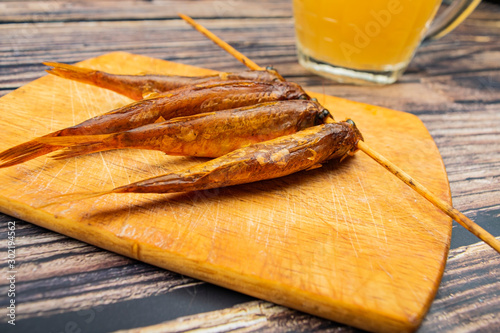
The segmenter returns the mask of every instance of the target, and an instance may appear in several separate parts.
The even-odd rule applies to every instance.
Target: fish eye
[[[356,125],[353,120],[349,119],[347,119],[346,122],[347,123],[353,126],[357,126]]]
[[[303,94],[299,96],[298,99],[303,100],[309,100],[309,99],[308,95],[304,94]]]
[[[316,116],[315,121],[315,125],[323,124],[324,123],[324,119],[330,115],[330,113],[327,109],[323,109],[323,110],[319,112]]]
[[[322,120],[327,117],[330,113],[327,109],[323,109],[318,115],[318,118]]]
[[[318,99],[316,98],[312,98],[311,101],[316,102],[318,102]]]
[[[272,66],[267,66],[265,69],[269,71],[275,71],[275,68]]]

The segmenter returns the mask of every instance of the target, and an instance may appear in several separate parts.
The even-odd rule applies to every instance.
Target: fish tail
[[[64,147],[69,147],[81,145],[87,145],[99,143],[103,143],[110,137],[114,134],[102,134],[100,135],[74,135],[51,137],[41,137],[35,140],[41,143],[53,146]]]

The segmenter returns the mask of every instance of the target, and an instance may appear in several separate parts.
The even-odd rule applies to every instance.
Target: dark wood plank
[[[222,51],[180,19],[175,21],[103,22],[93,24],[78,22],[66,23],[64,31],[60,29],[59,23],[43,23],[25,26],[18,24],[0,25],[0,33],[11,37],[0,40],[0,49],[4,56],[0,65],[0,92],[6,93],[44,74],[41,62],[50,60],[71,63],[112,51],[125,51],[173,61],[221,70],[243,70],[244,66]],[[284,60],[295,61],[295,51],[291,18],[270,20],[260,19],[210,21],[212,29],[226,38],[236,47],[263,64],[276,64]],[[275,41],[277,34],[283,35],[279,43]],[[249,34],[243,43],[241,36],[244,33]],[[274,32],[265,37],[259,37],[268,31]],[[227,23],[235,27],[229,29]]]
[[[51,317],[70,312],[82,312],[94,308],[101,312],[109,305],[169,294],[184,288],[198,287],[205,283],[117,255],[12,218],[2,216],[0,234],[6,235],[6,221],[16,221],[17,266],[16,285],[20,293],[16,300],[19,304],[17,320],[22,327],[23,321],[39,317]],[[419,331],[424,332],[441,332],[461,327],[474,331],[500,325],[500,318],[496,315],[500,310],[500,256],[483,242],[451,250],[442,283],[432,307]],[[236,327],[273,332],[298,331],[329,331],[334,328],[340,332],[355,332],[355,329],[263,301],[253,300],[224,309],[185,316],[165,322],[158,318],[158,326],[150,326],[145,331],[156,329],[165,332],[181,331],[197,328],[213,329],[219,332],[231,331]],[[0,288],[5,291],[9,285],[2,280]],[[6,307],[5,298],[0,298],[0,307]],[[6,276],[7,268],[2,266],[0,274]],[[0,323],[5,323],[7,318],[1,318]],[[465,326],[463,321],[468,318],[475,318],[467,321]],[[0,251],[7,252],[2,244]]]
[[[441,332],[452,331],[460,326],[461,331],[474,332],[493,332],[500,327],[500,280],[500,260],[498,254],[483,244],[479,243],[471,246],[458,248],[452,251],[449,256],[445,273],[436,298],[429,312],[422,325],[422,330],[428,332]]]
[[[168,19],[177,19],[176,13],[181,12],[196,18],[211,17],[268,17],[272,18],[281,17],[287,17],[291,14],[289,1],[283,0],[266,1],[263,6],[256,5],[256,1],[242,0],[214,0],[192,1],[174,1],[170,0],[156,1],[129,1],[107,0],[105,1],[10,1],[1,5],[2,15],[0,23],[27,22],[52,22],[91,21],[163,20]]]

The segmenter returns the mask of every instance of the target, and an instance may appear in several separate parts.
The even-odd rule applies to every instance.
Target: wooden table
[[[460,26],[448,36],[420,49],[407,72],[397,84],[384,87],[361,87],[336,84],[307,72],[296,62],[291,1],[206,0],[202,1],[8,1],[0,3],[0,44],[2,55],[0,59],[0,97],[45,74],[41,61],[75,62],[113,51],[125,51],[223,71],[243,70],[242,65],[208,41],[176,16],[177,11],[193,17],[259,64],[276,66],[283,76],[313,91],[409,112],[420,117],[437,143],[447,169],[454,206],[496,236],[500,236],[500,23],[500,4],[486,1]],[[107,332],[161,324],[161,331],[181,331],[200,327],[220,331],[235,329],[270,331],[357,331],[352,328],[285,308],[113,254],[5,215],[0,215],[1,253],[7,253],[7,233],[10,222],[15,222],[16,242],[16,300],[18,307],[15,327],[7,324],[5,313],[0,318],[0,332]],[[449,259],[437,296],[419,332],[470,331],[494,332],[500,328],[500,256],[454,223]],[[8,306],[7,263],[1,263],[0,308]]]

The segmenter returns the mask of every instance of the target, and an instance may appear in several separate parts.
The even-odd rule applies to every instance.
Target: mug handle
[[[429,42],[440,38],[444,36],[450,32],[454,29],[463,21],[468,17],[479,4],[482,0],[455,0],[448,8],[444,10],[442,14],[437,18],[435,19],[427,32],[424,38],[423,42]]]

